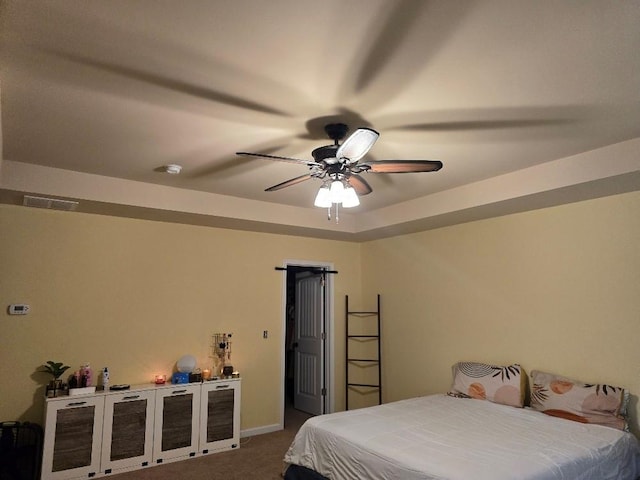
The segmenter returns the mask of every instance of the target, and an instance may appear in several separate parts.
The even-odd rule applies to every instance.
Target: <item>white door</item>
[[[294,395],[294,408],[315,415],[323,414],[323,350],[324,284],[322,275],[314,275],[297,280],[296,287],[295,340]]]

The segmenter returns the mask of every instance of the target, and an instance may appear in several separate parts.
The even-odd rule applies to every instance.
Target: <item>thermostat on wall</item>
[[[11,315],[24,315],[28,313],[30,308],[29,305],[23,304],[11,304],[8,309],[8,313]]]

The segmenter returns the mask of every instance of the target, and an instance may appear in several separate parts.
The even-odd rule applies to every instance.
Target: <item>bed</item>
[[[404,400],[367,408],[313,417],[302,426],[285,456],[287,480],[317,480],[325,478],[333,480],[360,479],[383,480],[393,479],[412,480],[439,479],[508,480],[517,479],[540,480],[636,480],[640,475],[640,448],[637,440],[631,433],[604,425],[585,423],[555,416],[528,407],[524,408],[471,398],[458,398],[444,393]]]

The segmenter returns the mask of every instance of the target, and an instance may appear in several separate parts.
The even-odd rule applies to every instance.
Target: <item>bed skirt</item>
[[[291,464],[287,469],[284,475],[284,480],[328,480],[327,478],[312,470],[302,466]]]

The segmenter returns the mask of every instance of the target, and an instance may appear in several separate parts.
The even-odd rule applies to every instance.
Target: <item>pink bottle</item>
[[[89,363],[87,363],[84,367],[85,385],[83,386],[88,386],[86,387],[92,386],[93,377],[93,373],[91,368],[90,367]]]

